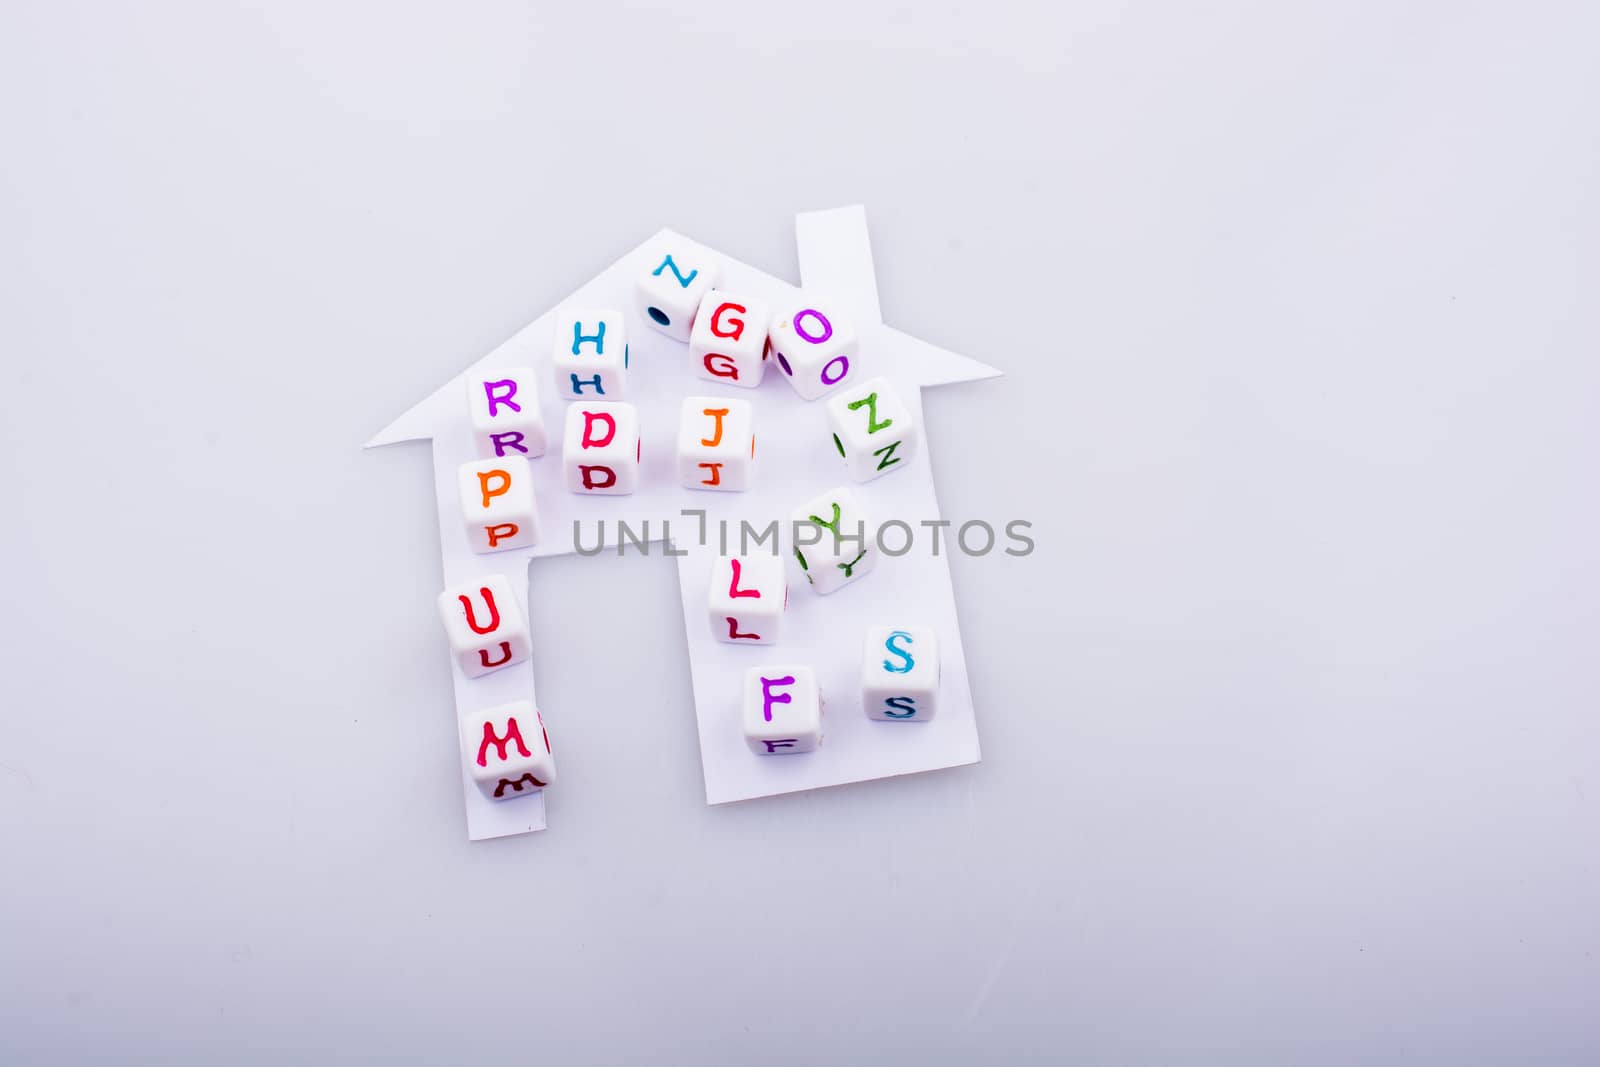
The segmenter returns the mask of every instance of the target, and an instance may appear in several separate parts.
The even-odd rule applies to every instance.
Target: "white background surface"
[[[1596,814],[1597,530],[1600,18],[1585,4],[1130,5],[816,5],[752,14],[746,6],[147,4],[10,3],[0,16],[0,410],[8,606],[0,638],[0,1054],[5,1063],[554,1060],[560,1062],[1592,1062],[1600,1048]],[[671,561],[544,560],[533,567],[540,699],[593,712],[566,728],[549,832],[473,846],[462,839],[427,446],[360,452],[371,431],[664,224],[792,278],[794,211],[867,203],[887,321],[1008,373],[925,398],[946,515],[1036,521],[1036,555],[955,561],[986,760],[975,768],[732,806],[704,806]]]

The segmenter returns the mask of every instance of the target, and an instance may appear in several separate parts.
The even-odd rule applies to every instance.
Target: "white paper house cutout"
[[[758,389],[719,386],[691,376],[687,346],[653,331],[633,316],[633,284],[679,236],[663,229],[559,304],[622,308],[628,316],[632,351],[627,400],[639,407],[644,455],[640,491],[628,496],[583,498],[562,488],[559,437],[565,405],[547,387],[553,308],[372,437],[366,447],[431,438],[446,586],[500,573],[525,590],[530,558],[572,552],[574,520],[582,521],[585,546],[593,545],[596,521],[626,520],[635,531],[648,520],[651,537],[660,539],[662,519],[672,519],[674,544],[688,552],[678,563],[708,803],[716,803],[972,763],[980,759],[976,727],[948,566],[948,543],[933,557],[924,535],[907,555],[882,559],[874,573],[827,598],[812,594],[789,554],[790,604],[781,644],[756,648],[728,645],[710,637],[704,601],[716,547],[695,544],[696,520],[680,518],[681,508],[704,508],[708,523],[785,519],[794,507],[834,485],[851,484],[875,522],[898,517],[926,536],[919,523],[938,519],[926,434],[909,467],[860,486],[852,484],[829,440],[822,401],[803,402],[774,369]],[[456,484],[458,466],[473,456],[466,418],[464,378],[469,372],[524,365],[540,370],[541,401],[553,448],[533,464],[544,542],[520,551],[477,555],[467,545]],[[860,374],[888,376],[924,431],[919,388],[988,378],[1000,372],[897,331],[882,322],[864,212],[860,206],[797,215],[798,262],[805,291],[849,312],[860,334]],[[862,713],[856,688],[865,629],[872,624],[903,622],[936,627],[943,667],[939,712],[932,723],[870,723]],[[680,487],[673,466],[673,444],[682,397],[724,393],[754,402],[758,451],[755,486],[745,493],[700,493]],[[824,746],[816,753],[765,758],[750,754],[738,730],[737,695],[745,667],[789,660],[813,665],[827,703]],[[469,836],[475,840],[544,829],[543,793],[501,802],[484,799],[467,776],[461,757]],[[470,711],[535,696],[531,664],[524,663],[472,680],[453,667],[457,709]],[[722,255],[722,289],[768,298],[775,306],[796,291],[790,284]],[[541,707],[560,768],[563,709]],[[552,789],[581,789],[584,784],[558,778]]]

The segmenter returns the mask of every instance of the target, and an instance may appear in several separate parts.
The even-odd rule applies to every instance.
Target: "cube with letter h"
[[[937,638],[931,628],[915,626],[894,627],[880,626],[868,629],[862,669],[863,710],[868,718],[896,722],[924,722],[932,719],[936,711],[940,672]]]
[[[805,301],[774,318],[769,333],[772,360],[800,397],[807,400],[817,399],[850,379],[857,352],[857,336],[853,327],[838,315],[825,311],[813,301]]]
[[[703,248],[680,239],[653,258],[649,266],[638,278],[636,297],[641,318],[655,329],[678,341],[687,342],[703,298],[720,281],[720,268],[715,256]]]
[[[624,399],[629,361],[629,350],[623,314],[614,310],[579,310],[565,310],[556,316],[552,356],[557,395],[566,400],[592,399],[614,401]]]
[[[718,640],[733,644],[772,644],[778,641],[783,615],[787,606],[787,586],[782,559],[773,555],[719,557],[712,566],[709,594],[709,618],[713,634]]]
[[[499,458],[510,455],[538,457],[546,451],[547,439],[533,372],[530,368],[509,368],[504,370],[469,374],[466,380],[469,415],[477,455],[486,458]]]
[[[909,408],[902,404],[885,377],[876,377],[841,390],[828,400],[826,406],[832,434],[832,444],[855,480],[865,482],[906,466],[916,453],[917,437],[913,418]]]
[[[581,402],[570,405],[567,411],[563,443],[563,463],[566,485],[571,491],[583,494],[619,495],[632,493],[637,487],[642,449],[636,408],[630,403]]]
[[[681,408],[677,453],[680,481],[686,488],[741,492],[749,487],[755,447],[753,428],[753,406],[746,400],[723,397],[690,396],[685,399]]]
[[[515,454],[492,459],[481,459],[463,464],[459,470],[459,490],[465,521],[468,542],[474,551],[484,553],[531,547],[539,541],[539,527],[534,495],[531,467],[527,459]]]
[[[880,553],[874,543],[875,533],[855,495],[847,487],[838,487],[815,498],[798,509],[792,514],[793,552],[813,590],[821,594],[831,593],[861,578],[875,567]]]
[[[769,306],[763,301],[715,290],[704,295],[689,340],[692,371],[703,379],[750,388],[760,386],[766,367],[768,328],[770,317]]]
[[[822,743],[822,700],[812,667],[802,665],[752,667],[745,675],[742,699],[743,732],[748,748],[760,755],[777,755],[812,752]]]
[[[518,596],[505,576],[491,575],[446,590],[439,596],[438,605],[451,649],[458,665],[465,677],[476,678],[529,658],[531,637]]]
[[[555,779],[555,769],[548,736],[540,714],[529,701],[518,701],[474,713],[465,714],[460,718],[462,747],[472,780],[489,799],[504,800],[531,794],[551,784]]]

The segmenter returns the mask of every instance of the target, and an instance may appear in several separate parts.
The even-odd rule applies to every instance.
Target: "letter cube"
[[[547,438],[533,371],[528,368],[509,368],[500,371],[480,372],[467,376],[466,385],[471,426],[478,455],[485,458],[497,458],[514,454],[530,457],[543,456],[547,446]]]
[[[761,383],[766,367],[765,359],[770,310],[766,302],[721,291],[711,291],[703,297],[690,337],[690,354],[693,372],[703,379],[752,388]]]
[[[716,257],[705,249],[680,239],[661,249],[638,279],[636,294],[640,317],[655,329],[678,341],[687,342],[702,299],[720,281],[720,268]]]
[[[879,552],[875,544],[876,533],[855,496],[848,488],[838,487],[813,499],[792,514],[793,551],[812,589],[819,594],[831,593],[869,573],[877,563]]]
[[[586,494],[619,495],[632,493],[638,485],[641,450],[637,413],[634,405],[625,402],[611,403],[585,401],[568,406],[563,441],[563,462],[566,485],[571,491]]]
[[[852,325],[838,316],[827,313],[810,302],[802,302],[789,311],[780,312],[774,319],[769,330],[772,359],[799,396],[807,400],[817,399],[850,379],[857,352],[857,335]]]
[[[491,575],[444,590],[437,601],[453,654],[464,675],[470,678],[479,677],[506,666],[527,660],[530,654],[530,632],[517,596],[506,576]]]
[[[473,781],[489,799],[502,800],[529,794],[554,782],[555,770],[547,733],[540,714],[529,701],[518,701],[462,716],[460,721],[463,751]]]
[[[856,481],[865,482],[906,465],[915,456],[917,445],[916,427],[909,408],[902,404],[885,378],[876,377],[840,390],[826,402],[826,408],[834,447]]]
[[[720,557],[713,565],[709,591],[710,625],[716,639],[733,644],[772,644],[777,642],[787,602],[787,583],[781,558],[773,555]]]
[[[690,396],[682,404],[677,447],[677,458],[681,482],[687,488],[741,492],[749,487],[754,455],[753,408],[749,401],[724,397]]]
[[[878,626],[867,631],[862,672],[863,709],[868,718],[895,722],[923,722],[932,719],[936,711],[940,672],[937,639],[932,628],[913,626],[898,627]]]
[[[557,395],[565,400],[591,400],[616,401],[624,398],[629,355],[625,322],[621,311],[573,309],[563,311],[556,316],[552,352],[552,359]]]
[[[502,551],[532,546],[539,541],[539,528],[530,463],[519,455],[508,455],[497,459],[481,459],[463,464],[459,470],[459,488],[469,544],[478,553]]]
[[[751,668],[746,672],[742,700],[742,717],[745,740],[753,752],[762,755],[778,755],[815,751],[822,742],[822,700],[813,671],[809,666],[789,665]]]

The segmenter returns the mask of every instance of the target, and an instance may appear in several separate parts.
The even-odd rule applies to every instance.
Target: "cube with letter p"
[[[468,541],[473,550],[480,553],[503,551],[533,546],[539,539],[539,528],[533,488],[531,467],[527,460],[516,454],[499,458],[475,460],[462,465],[459,470],[459,488]]]

